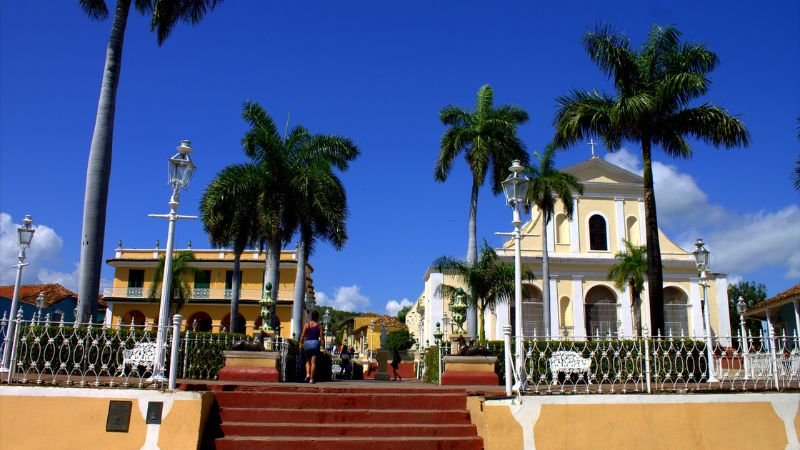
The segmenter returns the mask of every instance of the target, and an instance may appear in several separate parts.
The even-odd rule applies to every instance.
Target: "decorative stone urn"
[[[272,287],[271,283],[267,283],[264,287],[264,290],[262,298],[259,302],[260,308],[261,306],[260,315],[262,322],[260,329],[262,331],[271,334],[275,331],[272,325],[275,315],[274,311],[275,305],[275,301],[272,299],[271,294]]]
[[[467,334],[467,332],[464,328],[464,323],[467,319],[465,314],[467,307],[465,300],[466,295],[462,288],[458,288],[450,305],[451,315],[452,313],[452,319],[454,326],[453,335],[460,335]]]

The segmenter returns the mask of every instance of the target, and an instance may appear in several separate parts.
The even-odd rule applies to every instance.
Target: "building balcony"
[[[145,299],[150,298],[150,288],[105,288],[102,296],[110,298],[133,299]],[[191,290],[191,296],[190,300],[201,300],[205,299],[214,300],[231,300],[234,290],[229,289],[195,288]],[[262,290],[254,290],[242,289],[240,292],[240,300],[261,300]],[[293,296],[293,291],[279,291],[278,299],[285,300],[291,300]],[[155,293],[155,298],[160,298],[160,290]]]

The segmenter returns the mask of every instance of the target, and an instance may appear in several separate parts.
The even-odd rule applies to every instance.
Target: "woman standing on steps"
[[[320,343],[324,338],[324,334],[319,323],[319,314],[316,310],[312,311],[310,320],[305,324],[300,337],[300,342],[303,348],[305,360],[306,374],[305,381],[314,384],[314,378],[316,370],[316,359],[320,352]]]

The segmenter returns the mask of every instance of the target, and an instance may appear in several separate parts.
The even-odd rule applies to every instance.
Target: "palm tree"
[[[440,120],[448,128],[441,138],[439,155],[434,171],[434,180],[441,182],[445,182],[456,157],[462,152],[472,174],[472,184],[469,209],[467,262],[474,265],[477,260],[476,226],[479,189],[484,183],[488,174],[491,173],[491,185],[493,194],[498,195],[502,190],[501,182],[507,177],[508,168],[514,160],[519,160],[523,165],[527,165],[528,159],[523,144],[517,135],[517,127],[528,121],[528,114],[517,106],[506,105],[495,108],[493,104],[493,92],[489,85],[483,85],[478,92],[474,111],[468,111],[453,105],[442,108],[440,112]],[[471,325],[475,323],[476,312],[474,308],[470,308],[468,317]],[[476,331],[470,328],[471,334]]]
[[[262,229],[260,209],[256,206],[260,203],[262,177],[258,166],[251,164],[238,164],[224,168],[210,183],[203,194],[200,206],[202,223],[212,245],[216,247],[232,247],[234,252],[230,322],[230,330],[238,330],[238,312],[241,286],[240,271],[240,258],[245,249],[257,243]]]
[[[299,242],[297,250],[297,269],[294,287],[293,324],[295,331],[300,329],[306,294],[306,264],[315,247],[317,239],[331,243],[336,250],[341,250],[348,238],[346,230],[347,207],[346,194],[342,181],[333,173],[334,166],[341,171],[347,170],[350,162],[358,156],[359,150],[352,141],[344,137],[329,135],[311,135],[303,127],[296,127],[288,140],[292,145],[287,147],[291,152],[292,178],[290,184],[295,205],[291,219],[299,234]]]
[[[663,301],[663,278],[653,179],[651,153],[654,147],[659,147],[670,157],[691,158],[692,150],[685,137],[690,136],[715,146],[731,147],[748,145],[749,133],[742,122],[722,109],[709,103],[691,107],[690,103],[707,92],[711,83],[707,75],[718,63],[717,55],[701,44],[680,42],[680,33],[676,28],[654,26],[641,51],[631,49],[628,38],[604,26],[584,35],[584,44],[590,57],[614,82],[616,97],[596,91],[575,90],[557,100],[560,106],[554,118],[556,131],[553,144],[562,149],[580,142],[589,135],[600,137],[609,150],[619,149],[624,141],[639,142],[642,150],[649,294],[651,327],[656,330],[664,328]]]
[[[614,282],[617,289],[621,291],[627,284],[630,295],[630,306],[635,323],[634,327],[637,333],[637,336],[641,336],[641,319],[640,315],[641,307],[640,295],[644,288],[644,283],[647,273],[647,265],[646,248],[643,246],[637,246],[625,239],[625,251],[617,252],[615,256],[616,263],[610,269],[607,275],[608,279]]]
[[[131,3],[142,15],[152,15],[151,30],[156,32],[158,45],[162,45],[178,21],[194,24],[200,22],[206,13],[214,9],[221,0],[117,0],[110,37],[108,43],[94,130],[90,149],[86,180],[79,275],[78,298],[78,320],[82,322],[96,314],[102,262],[106,212],[111,163],[116,96],[121,69],[123,42]],[[103,20],[109,16],[108,6],[104,0],[80,0],[81,9],[90,19]]]
[[[279,274],[279,265],[282,246],[290,241],[292,236],[292,228],[287,224],[286,209],[293,207],[293,202],[286,198],[289,177],[287,164],[285,160],[285,142],[271,116],[256,102],[246,101],[243,105],[242,117],[251,126],[242,139],[242,146],[245,153],[250,159],[252,163],[258,166],[261,173],[261,193],[258,206],[261,211],[261,227],[259,242],[267,247],[264,286],[272,285],[271,298],[278,300]]]
[[[497,303],[504,302],[513,297],[515,288],[514,265],[502,262],[495,251],[484,240],[479,259],[475,264],[445,256],[437,259],[433,262],[433,266],[444,272],[451,272],[460,276],[468,288],[467,303],[476,307],[479,312],[478,317],[478,337],[480,341],[485,341],[485,311],[487,307],[494,308]],[[457,288],[453,286],[442,284],[437,289],[437,294],[447,297],[452,297]],[[533,280],[533,273],[527,269],[523,269],[521,276],[525,280]]]
[[[170,315],[177,314],[184,304],[190,300],[192,296],[192,285],[189,280],[192,280],[198,271],[189,265],[196,260],[193,252],[189,251],[180,251],[172,258],[172,277],[171,277],[169,305],[171,305],[171,311]],[[163,279],[165,260],[165,256],[160,256],[158,265],[153,277],[153,283],[148,297],[152,300],[158,299],[161,293],[161,284]]]
[[[333,135],[314,135],[302,126],[295,127],[285,137],[281,137],[273,120],[258,103],[247,101],[244,106],[243,117],[251,126],[242,141],[245,152],[250,159],[261,168],[263,193],[261,202],[263,223],[262,238],[268,243],[267,266],[265,283],[273,283],[273,298],[277,298],[278,264],[281,244],[288,242],[296,230],[301,234],[297,254],[297,280],[295,284],[292,325],[293,332],[299,335],[302,323],[306,288],[305,279],[306,262],[317,238],[330,242],[339,250],[347,239],[344,222],[347,215],[345,192],[340,180],[333,174],[333,168],[343,171],[347,170],[351,161],[358,156],[359,150],[350,139]]]
[[[583,186],[576,176],[555,169],[555,149],[550,145],[543,154],[533,153],[539,164],[527,169],[526,174],[530,180],[526,197],[526,204],[534,205],[539,209],[542,219],[542,225],[543,301],[543,323],[548,325],[551,333],[558,329],[559,323],[551,323],[550,314],[551,302],[549,284],[549,267],[547,226],[553,218],[556,200],[560,200],[563,205],[564,214],[568,220],[572,220],[574,211],[573,198],[573,191],[583,194]]]

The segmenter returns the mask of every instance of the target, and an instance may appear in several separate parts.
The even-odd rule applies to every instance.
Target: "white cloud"
[[[659,224],[663,228],[668,227],[681,230],[676,235],[676,241],[685,249],[691,252],[696,236],[703,236],[712,255],[711,268],[716,271],[732,274],[732,278],[739,279],[746,273],[768,268],[782,268],[786,279],[800,279],[800,206],[791,205],[774,212],[763,211],[745,214],[737,214],[709,202],[707,194],[701,190],[692,176],[681,172],[674,166],[654,162],[653,167]],[[638,174],[642,172],[640,158],[624,148],[617,152],[606,155],[605,160]]]
[[[760,212],[736,218],[733,222],[712,230],[708,235],[709,250],[713,251],[711,264],[714,271],[744,273],[768,267],[784,267],[784,277],[791,279],[800,278],[800,207],[792,205],[773,213]]]
[[[44,225],[34,223],[32,227],[35,231],[30,248],[27,249],[25,262],[29,265],[23,269],[23,283],[40,282],[38,274],[45,264],[57,262],[58,258],[63,247],[63,240],[53,229]],[[21,224],[14,223],[11,216],[6,213],[0,213],[0,285],[14,285],[17,269],[11,267],[18,263],[17,257],[19,250],[17,229]]]
[[[63,272],[52,269],[46,266],[59,263],[64,240],[49,226],[34,223],[32,227],[35,231],[30,248],[27,249],[25,261],[28,265],[23,269],[23,284],[37,284],[58,283],[70,290],[77,292],[78,280],[78,262],[73,263],[74,270],[70,272]],[[17,228],[22,225],[13,222],[11,215],[4,213],[0,213],[0,285],[11,285],[15,283],[16,269],[12,267],[16,264],[19,251]],[[111,280],[101,279],[100,289],[111,286]]]
[[[706,193],[702,191],[692,176],[681,172],[674,166],[654,161],[653,166],[654,187],[656,198],[659,222],[665,225],[710,224],[720,223],[730,217],[723,208],[717,205],[710,204]],[[604,157],[607,161],[633,172],[642,175],[642,165],[638,156],[623,148],[619,152],[609,153]]]
[[[340,286],[335,289],[333,297],[328,297],[323,291],[316,291],[316,303],[322,306],[330,306],[338,310],[357,312],[364,311],[370,304],[369,299],[360,292],[361,287],[356,284],[351,286]]]
[[[394,300],[393,299],[388,301],[385,307],[386,312],[388,315],[395,316],[397,315],[398,311],[404,307],[409,307],[413,305],[413,304],[408,298],[404,298],[400,301]]]

